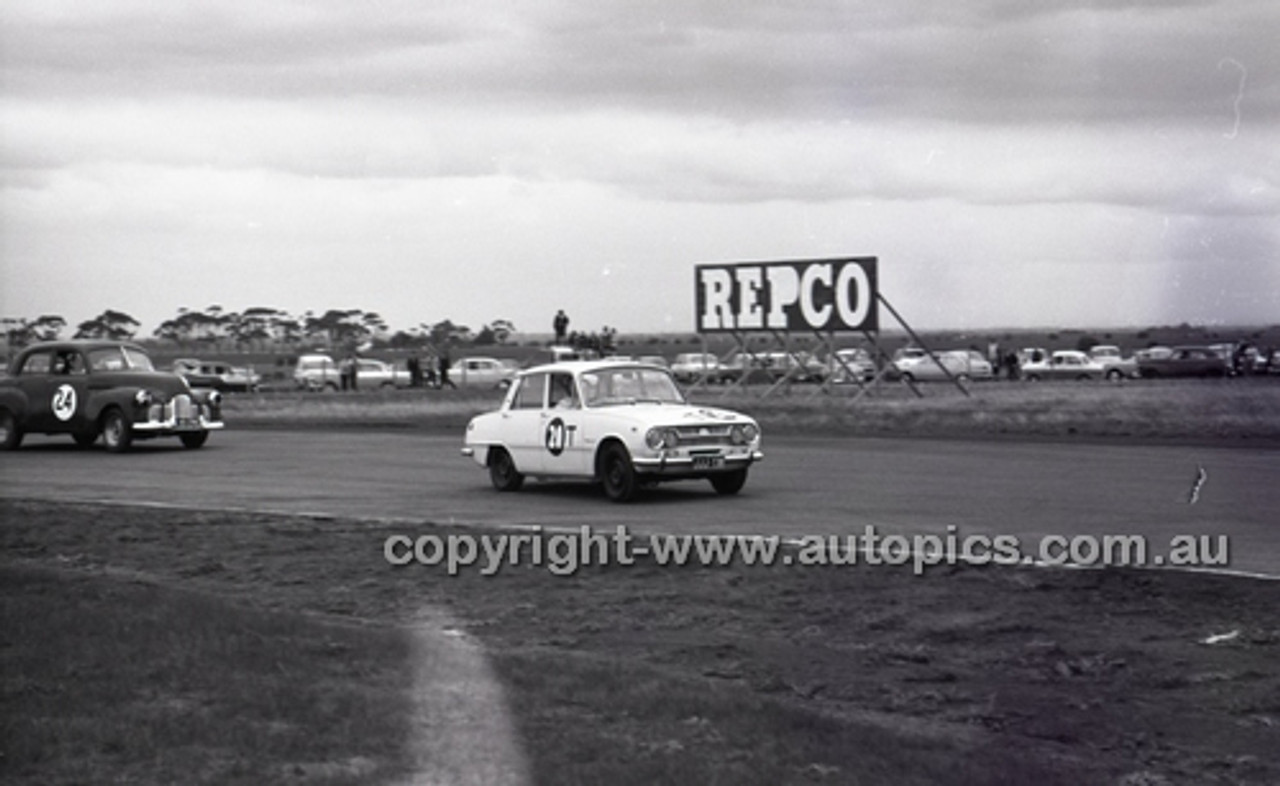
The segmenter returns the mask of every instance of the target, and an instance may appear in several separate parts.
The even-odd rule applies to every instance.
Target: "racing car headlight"
[[[210,392],[207,398],[207,402],[210,406],[219,407],[222,402],[222,395],[219,391],[215,390]]]
[[[663,449],[670,449],[676,447],[679,442],[679,438],[678,434],[674,428],[651,428],[646,434],[646,444],[649,448],[654,450]]]
[[[135,404],[139,407],[149,407],[153,402],[153,397],[150,391],[144,389],[136,391],[134,398]]]
[[[733,444],[742,445],[748,444],[754,441],[759,435],[759,429],[753,424],[737,424],[732,427],[730,431],[730,439]]]

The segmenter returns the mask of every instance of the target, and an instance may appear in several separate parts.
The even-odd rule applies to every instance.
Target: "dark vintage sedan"
[[[17,449],[26,433],[70,434],[80,446],[91,446],[100,436],[109,452],[126,452],[135,439],[177,436],[186,448],[201,448],[212,430],[222,429],[220,392],[209,390],[193,390],[180,375],[157,371],[145,351],[134,343],[104,340],[43,342],[22,350],[14,360],[7,377],[0,377],[0,449]]]
[[[1228,375],[1230,371],[1229,365],[1224,358],[1209,347],[1199,346],[1179,346],[1166,353],[1155,353],[1139,356],[1138,363],[1138,374],[1145,378],[1168,377],[1223,377]]]

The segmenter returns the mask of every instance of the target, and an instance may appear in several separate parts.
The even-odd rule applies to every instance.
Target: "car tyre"
[[[972,380],[968,374],[961,373],[956,377],[957,381],[963,384],[967,384]]]
[[[900,379],[905,383],[910,384],[914,382],[914,376],[909,372],[904,372],[900,374]]]
[[[637,487],[636,475],[629,454],[625,448],[617,443],[607,446],[601,457],[600,466],[600,474],[605,493],[611,501],[620,503],[629,501],[634,495]]]
[[[185,449],[199,449],[206,443],[209,434],[206,430],[198,432],[184,433],[180,435],[180,440]]]
[[[523,486],[524,476],[518,472],[513,460],[509,453],[504,448],[495,448],[490,451],[487,462],[491,481],[495,489],[502,492],[518,491]]]
[[[1026,375],[1026,379],[1031,382],[1039,382],[1042,378],[1037,374],[1030,374]]]
[[[121,410],[115,408],[108,410],[103,419],[102,431],[105,448],[111,453],[122,453],[128,451],[132,445],[133,435],[132,423],[126,418]]]
[[[0,410],[0,450],[14,450],[19,447],[24,436],[13,414],[6,410]]]
[[[733,495],[738,493],[746,483],[748,471],[745,467],[734,471],[713,475],[708,478],[716,493],[723,495]]]
[[[1106,374],[1106,378],[1110,381],[1120,381],[1123,375],[1122,372],[1117,369],[1109,369]]]

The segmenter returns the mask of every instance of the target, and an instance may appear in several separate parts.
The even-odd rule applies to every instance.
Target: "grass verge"
[[[1,670],[5,711],[5,782],[143,782],[257,782],[274,782],[289,763],[370,761],[381,768],[352,781],[384,783],[409,746],[400,694],[414,668],[394,627],[414,625],[424,606],[440,608],[481,646],[504,690],[533,783],[590,783],[1131,784],[1280,782],[1276,748],[1280,733],[1280,583],[1140,570],[936,569],[916,578],[908,569],[613,566],[560,577],[529,567],[451,577],[436,567],[388,567],[382,547],[389,534],[459,533],[427,524],[4,501],[0,503],[0,575],[6,576]],[[219,708],[176,737],[161,736],[147,714],[174,705],[172,725],[213,699]],[[299,782],[343,782],[344,773],[302,769]],[[273,727],[297,737],[280,752],[268,744]],[[359,627],[315,623],[316,614],[349,619]],[[346,707],[396,707],[382,717]],[[1231,633],[1218,644],[1203,644],[1209,635]],[[182,760],[186,770],[155,768]]]
[[[262,611],[167,585],[4,565],[0,570],[4,646],[0,653],[4,707],[2,772],[9,784],[147,783],[254,784],[269,782],[313,782],[355,784],[385,781],[405,770],[402,742],[410,706],[400,677],[408,650],[404,634],[395,630],[327,624],[292,613]]]
[[[969,397],[948,384],[923,385],[924,399],[898,384],[881,386],[875,394],[853,401],[853,390],[841,389],[827,395],[814,386],[798,385],[763,398],[763,388],[726,390],[706,387],[690,391],[694,403],[737,409],[758,418],[767,434],[962,436],[985,437],[1007,435],[1051,437],[1087,436],[1129,438],[1280,440],[1280,379],[1130,381],[1123,383],[981,383],[971,385]],[[425,390],[306,394],[293,392],[228,397],[224,414],[231,427],[375,427],[416,428],[460,434],[470,417],[498,407],[501,397],[493,391],[443,391]]]

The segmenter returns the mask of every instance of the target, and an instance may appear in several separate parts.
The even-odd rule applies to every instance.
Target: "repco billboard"
[[[700,333],[759,330],[876,331],[878,327],[877,310],[877,259],[872,257],[819,260],[695,265],[697,329]]]

